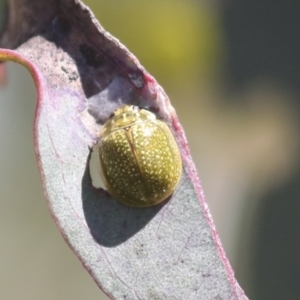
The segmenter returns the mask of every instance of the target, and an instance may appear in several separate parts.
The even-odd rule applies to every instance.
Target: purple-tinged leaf
[[[7,78],[6,74],[7,74],[6,70],[6,66],[3,62],[1,65],[0,63],[0,86],[4,86],[6,84]]]
[[[45,192],[52,215],[64,238],[103,291],[113,299],[247,299],[235,279],[231,268],[223,250],[208,210],[184,134],[175,112],[163,90],[127,49],[101,27],[88,8],[79,1],[73,0],[58,1],[12,0],[9,4],[8,17],[0,41],[0,54],[0,60],[12,60],[26,66],[34,78],[38,92],[38,99],[35,123],[35,148]],[[153,207],[140,209],[127,207],[115,201],[104,190],[93,187],[89,169],[90,150],[97,142],[99,129],[117,107],[125,103],[148,107],[169,125],[179,145],[184,166],[181,182],[169,201]]]

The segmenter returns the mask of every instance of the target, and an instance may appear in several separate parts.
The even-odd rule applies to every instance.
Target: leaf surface
[[[152,76],[148,74],[133,55],[117,40],[104,30],[87,7],[77,0],[56,0],[39,1],[11,0],[9,4],[5,29],[0,37],[0,57],[2,61],[11,60],[22,64],[30,70],[37,87],[38,96],[34,131],[36,153],[45,193],[53,218],[65,239],[102,290],[113,299],[247,299],[237,283],[223,250],[204,199],[203,192],[193,164],[183,130],[166,94]],[[149,108],[156,112],[157,117],[169,125],[179,145],[183,162],[183,174],[179,186],[168,201],[156,206],[141,209],[127,207],[117,202],[105,191],[93,186],[89,168],[91,149],[97,142],[99,130],[114,110],[122,104],[133,104]]]

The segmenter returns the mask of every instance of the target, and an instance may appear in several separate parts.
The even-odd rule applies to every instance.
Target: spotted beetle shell
[[[126,105],[121,107],[115,111],[114,116],[105,123],[101,132],[98,150],[101,171],[105,186],[108,192],[118,201],[126,205],[136,207],[145,207],[157,204],[169,197],[174,191],[181,177],[182,165],[180,154],[177,144],[169,128],[164,122],[157,120],[154,114],[144,109],[140,109],[135,106]]]

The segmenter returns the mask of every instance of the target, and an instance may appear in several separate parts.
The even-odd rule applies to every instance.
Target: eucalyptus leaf
[[[45,193],[53,218],[66,241],[102,290],[112,299],[247,299],[235,279],[231,268],[223,250],[208,209],[183,130],[166,94],[151,75],[142,67],[137,59],[116,39],[103,29],[90,10],[79,0],[56,0],[38,1],[13,0],[8,3],[8,13],[5,26],[0,39],[0,57],[1,61],[10,60],[23,64],[31,72],[36,84],[38,95],[34,133],[36,154]],[[125,206],[116,201],[103,189],[94,187],[89,166],[92,149],[97,144],[101,127],[115,110],[123,104],[132,104],[149,108],[169,126],[179,146],[183,163],[183,174],[177,189],[167,202],[147,208],[134,208]]]

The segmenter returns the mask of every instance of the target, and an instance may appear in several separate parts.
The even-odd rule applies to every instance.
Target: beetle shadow
[[[91,157],[91,153],[90,151],[82,181],[82,199],[84,215],[91,234],[97,243],[103,246],[112,247],[119,245],[127,240],[147,225],[147,224],[162,208],[168,201],[168,199],[157,205],[145,208],[136,208],[123,205],[115,200],[103,189],[94,187],[92,181],[89,164]]]

